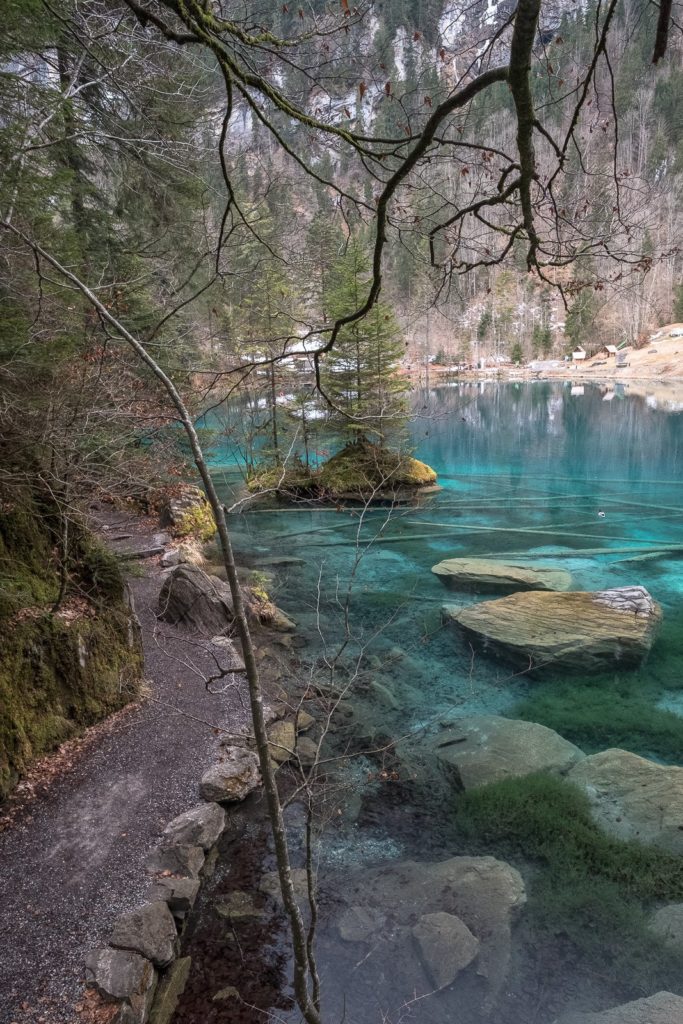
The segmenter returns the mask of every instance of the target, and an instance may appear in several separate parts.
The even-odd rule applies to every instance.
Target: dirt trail
[[[212,728],[194,719],[202,719],[216,727],[233,727],[248,718],[244,680],[239,674],[228,692],[219,696],[206,694],[201,678],[187,667],[188,660],[199,670],[208,667],[209,655],[189,644],[170,625],[155,634],[155,610],[162,572],[157,559],[141,561],[145,575],[129,581],[143,632],[146,677],[151,694],[138,706],[115,717],[110,728],[100,726],[95,742],[88,743],[39,795],[18,809],[13,822],[0,836],[0,1024],[64,1024],[75,1021],[82,992],[83,968],[86,951],[105,942],[115,916],[143,901],[149,885],[143,862],[166,823],[197,800],[197,783],[204,768],[213,761],[218,739]],[[132,534],[113,547],[139,549],[150,547],[154,528],[128,516],[115,515],[101,518],[110,527],[109,535]]]

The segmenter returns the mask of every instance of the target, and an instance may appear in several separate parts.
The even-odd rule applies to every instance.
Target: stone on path
[[[154,1000],[148,1024],[170,1024],[176,1009],[180,997],[185,989],[191,966],[191,957],[184,957],[175,961],[164,974],[159,984]]]
[[[432,571],[449,587],[478,591],[493,590],[508,590],[521,591],[530,590],[553,591],[567,591],[571,585],[571,575],[565,569],[554,567],[519,565],[498,561],[493,559],[467,558],[454,558],[444,560],[433,566]]]
[[[212,847],[220,837],[225,827],[225,810],[215,803],[202,803],[181,814],[170,822],[163,831],[163,837],[166,842],[181,845],[196,845],[202,847],[205,851]]]
[[[215,802],[225,802],[240,801],[260,785],[259,761],[255,753],[243,746],[222,747],[222,760],[208,769],[202,777],[199,790],[202,799]]]
[[[480,944],[478,940],[459,917],[445,912],[437,912],[422,916],[412,930],[428,975],[436,989],[450,985],[455,979],[477,956]]]
[[[602,671],[606,668],[638,666],[649,651],[662,616],[660,607],[641,586],[594,592],[573,592],[559,593],[539,591],[523,592],[466,607],[444,606],[443,617],[450,620],[485,652],[504,655],[528,670],[559,665],[572,670]]]
[[[223,633],[233,621],[232,597],[228,585],[217,576],[210,576],[197,566],[184,563],[174,568],[164,582],[160,591],[157,614],[160,619],[208,637]]]
[[[552,730],[540,724],[494,716],[475,716],[455,721],[430,739],[430,748],[458,788],[466,790],[507,778],[521,777],[539,771],[547,771],[564,775],[585,756],[581,750]]]
[[[683,1024],[683,997],[667,992],[660,992],[654,995],[599,1012],[581,1013],[570,1013],[559,1018],[554,1024]]]
[[[634,840],[653,845],[674,854],[683,854],[683,767],[663,766],[627,751],[619,749],[609,749],[581,760],[568,774],[567,779],[585,791],[590,801],[594,819],[606,832],[622,840]]]
[[[145,957],[158,967],[165,967],[175,958],[177,945],[177,931],[174,919],[166,903],[162,901],[154,901],[119,917],[115,923],[110,943],[117,948],[136,952]]]

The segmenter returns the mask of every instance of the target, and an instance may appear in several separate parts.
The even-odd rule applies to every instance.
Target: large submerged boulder
[[[571,585],[571,574],[562,568],[541,566],[530,566],[507,563],[492,559],[474,558],[450,558],[442,561],[432,567],[432,572],[436,575],[449,587],[477,592],[488,591],[526,591],[530,590],[551,591],[567,591]]]
[[[583,789],[591,802],[594,819],[608,833],[622,840],[636,840],[657,846],[671,853],[683,854],[683,768],[664,766],[624,750],[609,749],[583,759],[568,774],[569,781]]]
[[[474,716],[456,721],[429,739],[429,748],[458,789],[467,790],[508,778],[520,777],[539,771],[547,771],[557,774],[565,774],[585,756],[581,750],[552,730],[540,724],[494,716]]]
[[[345,876],[338,895],[342,905],[338,919],[338,930],[346,941],[357,941],[370,948],[366,958],[374,977],[401,979],[407,999],[448,985],[466,974],[470,986],[477,990],[482,1003],[493,999],[506,978],[511,955],[511,927],[516,916],[526,902],[524,883],[518,871],[504,862],[489,856],[481,857],[456,857],[436,863],[401,862]]]
[[[642,586],[593,592],[573,592],[559,593],[539,591],[522,592],[494,600],[482,602],[462,609],[451,606],[444,607],[444,617],[450,620],[483,650],[507,657],[530,670],[560,665],[565,669],[599,671],[606,668],[638,666],[649,652],[662,616],[660,607]]]
[[[583,1013],[570,1013],[559,1018],[554,1024],[681,1024],[683,1020],[683,997],[667,992],[660,992],[652,996],[631,1002],[599,1012]]]

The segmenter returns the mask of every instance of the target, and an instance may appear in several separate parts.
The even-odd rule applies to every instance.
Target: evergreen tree
[[[367,316],[342,328],[326,366],[325,383],[328,394],[344,415],[337,418],[340,429],[347,438],[371,440],[385,444],[399,431],[407,416],[406,392],[408,384],[397,374],[399,361],[404,354],[404,344],[399,327],[391,307],[379,300]],[[336,318],[349,314],[361,305],[367,293],[370,263],[360,239],[350,240],[344,254],[335,267],[329,297],[331,315]]]

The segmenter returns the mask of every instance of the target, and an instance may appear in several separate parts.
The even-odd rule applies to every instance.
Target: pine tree
[[[398,375],[398,364],[404,353],[404,345],[398,323],[390,306],[379,300],[366,317],[343,327],[327,363],[325,378],[326,388],[334,403],[345,415],[338,415],[338,425],[345,436],[352,439],[364,439],[386,444],[399,432],[407,417],[406,391],[408,383]],[[360,240],[352,239],[334,269],[329,295],[330,313],[335,318],[348,314],[361,305],[368,291],[369,264],[366,252]]]

